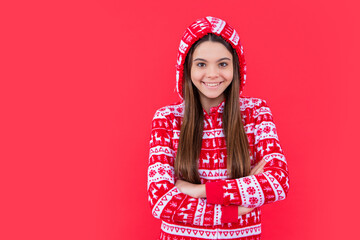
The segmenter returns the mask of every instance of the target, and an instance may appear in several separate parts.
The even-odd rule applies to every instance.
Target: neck
[[[207,113],[211,112],[210,111],[211,106],[212,107],[216,107],[217,106],[225,99],[224,94],[222,94],[219,97],[212,99],[205,98],[207,99],[202,98],[200,99],[202,106]]]

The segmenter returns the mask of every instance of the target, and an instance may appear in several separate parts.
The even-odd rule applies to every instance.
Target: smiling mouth
[[[219,86],[222,82],[215,83],[211,83],[201,82],[208,87],[215,87]]]

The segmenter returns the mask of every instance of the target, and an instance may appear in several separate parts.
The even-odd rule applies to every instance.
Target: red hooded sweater
[[[147,187],[149,204],[154,217],[162,220],[159,239],[193,240],[198,239],[261,239],[261,213],[260,206],[285,199],[289,189],[289,182],[287,162],[281,147],[271,111],[265,100],[257,98],[241,96],[246,78],[246,66],[242,46],[237,32],[226,21],[209,16],[197,20],[187,28],[180,42],[176,67],[176,88],[181,100],[176,103],[158,109],[153,117],[150,137]],[[225,138],[222,125],[222,121],[225,99],[217,106],[211,108],[209,114],[203,109],[204,119],[203,139],[198,168],[201,181],[206,187],[206,198],[195,198],[180,192],[175,185],[174,162],[176,156],[185,105],[182,90],[183,66],[188,49],[200,38],[209,33],[222,36],[237,52],[240,64],[240,109],[243,123],[249,141],[251,165],[253,167],[264,158],[267,162],[263,173],[231,180],[227,174],[227,156]],[[255,209],[247,214],[238,217],[238,205]]]

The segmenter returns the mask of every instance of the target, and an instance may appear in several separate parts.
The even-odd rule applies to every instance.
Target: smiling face
[[[233,62],[232,55],[223,44],[217,42],[205,41],[198,45],[194,51],[192,59],[191,74],[191,80],[198,90],[203,108],[208,112],[211,107],[217,106],[220,102],[224,100],[224,90],[231,84],[233,77]]]

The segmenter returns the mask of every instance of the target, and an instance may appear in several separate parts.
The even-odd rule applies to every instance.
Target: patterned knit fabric
[[[285,199],[289,189],[289,181],[287,163],[279,142],[276,129],[271,111],[265,100],[257,98],[241,96],[239,100],[242,119],[250,147],[251,166],[253,167],[264,158],[267,162],[263,173],[231,180],[227,174],[227,154],[222,122],[225,100],[217,106],[211,108],[208,114],[203,108],[204,118],[204,126],[202,147],[199,160],[199,173],[202,183],[206,185],[207,198],[194,198],[181,192],[175,187],[174,168],[174,161],[176,156],[185,105],[182,96],[182,78],[183,64],[188,50],[195,41],[210,32],[220,35],[229,42],[236,50],[240,60],[241,82],[240,94],[245,84],[245,62],[242,48],[236,31],[223,20],[212,17],[206,17],[196,21],[186,30],[180,44],[176,72],[177,79],[176,84],[178,93],[181,99],[179,102],[165,106],[157,110],[153,117],[150,137],[147,187],[148,193],[148,200],[154,217],[162,220],[159,239],[189,240],[202,239],[232,239],[253,240],[261,238],[261,205]],[[246,215],[238,216],[238,206],[256,208]]]

